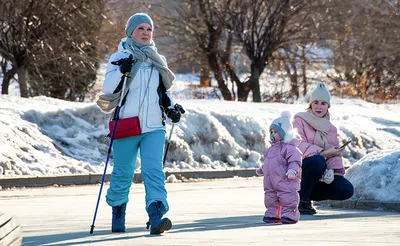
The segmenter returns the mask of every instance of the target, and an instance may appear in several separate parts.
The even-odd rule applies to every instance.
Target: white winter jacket
[[[160,106],[160,91],[158,87],[160,86],[160,77],[158,69],[153,65],[153,72],[150,59],[143,63],[135,76],[131,82],[125,103],[121,108],[119,115],[120,119],[127,118],[135,116],[139,116],[142,133],[148,132],[165,128],[163,120],[162,110]],[[118,47],[118,52],[111,55],[107,66],[104,83],[102,89],[103,93],[113,93],[120,82],[123,75],[119,70],[119,66],[111,64],[111,62],[119,60],[122,58],[128,58],[131,53],[129,50],[124,48],[125,42],[123,38]],[[167,96],[168,106],[174,106],[170,94],[168,91],[163,96]],[[151,73],[151,79],[149,77]]]

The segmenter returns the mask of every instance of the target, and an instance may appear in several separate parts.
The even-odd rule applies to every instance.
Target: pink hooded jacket
[[[301,137],[301,142],[298,147],[302,151],[303,155],[303,159],[318,154],[324,150],[320,147],[314,144],[314,138],[317,131],[303,119],[299,117],[295,117],[293,124],[293,127],[297,129],[298,132]],[[345,171],[342,160],[341,154],[338,156],[330,157],[326,158],[327,169],[333,169],[335,174],[344,175]],[[330,124],[327,138],[329,146],[338,148],[339,144],[338,135],[336,127],[331,123]]]
[[[263,163],[262,168],[264,179],[268,179],[272,182],[264,182],[264,186],[265,185],[271,184],[276,187],[263,187],[266,189],[270,189],[280,191],[289,191],[293,189],[293,185],[298,191],[300,188],[301,166],[302,162],[302,154],[296,146],[300,141],[294,138],[290,143],[285,143],[282,141],[272,143],[272,146],[265,151],[264,156],[264,165]],[[292,169],[297,172],[297,176],[294,180],[289,180],[286,176],[287,169]]]

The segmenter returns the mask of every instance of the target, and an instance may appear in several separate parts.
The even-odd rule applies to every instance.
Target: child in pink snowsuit
[[[267,209],[263,221],[266,223],[273,223],[294,224],[298,222],[300,215],[298,208],[301,171],[302,158],[302,154],[297,147],[298,141],[295,137],[297,135],[292,125],[290,113],[286,111],[281,113],[281,116],[273,121],[270,127],[270,139],[271,146],[264,152],[264,164],[256,171],[258,175],[264,176],[264,190],[265,196],[264,201]]]

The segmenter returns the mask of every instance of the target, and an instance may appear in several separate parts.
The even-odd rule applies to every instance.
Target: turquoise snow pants
[[[140,148],[141,166],[141,173],[145,188],[146,212],[150,204],[156,201],[161,201],[165,209],[161,211],[164,215],[169,208],[166,198],[167,194],[165,187],[165,175],[163,171],[162,160],[164,151],[165,137],[165,130],[157,130],[155,131],[147,132],[137,136],[119,139],[114,140],[112,148],[113,152],[114,166],[110,179],[110,186],[107,191],[106,200],[110,206],[118,206],[129,201],[129,193],[133,178],[134,172],[136,168],[136,160]]]

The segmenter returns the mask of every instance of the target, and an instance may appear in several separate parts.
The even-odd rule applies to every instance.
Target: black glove
[[[133,66],[134,61],[133,60],[133,56],[131,55],[127,58],[123,58],[119,60],[111,62],[111,64],[119,66],[120,72],[124,74],[126,73],[130,73],[131,70]]]
[[[179,111],[174,108],[173,109],[169,109],[167,113],[167,117],[171,119],[172,123],[177,123],[179,122],[181,117],[181,113]]]
[[[174,106],[175,109],[178,110],[181,114],[185,114],[185,111],[182,106],[176,103]]]
[[[130,58],[127,58],[123,59],[120,66],[119,67],[120,70],[122,74],[130,73],[133,66],[133,62]]]

